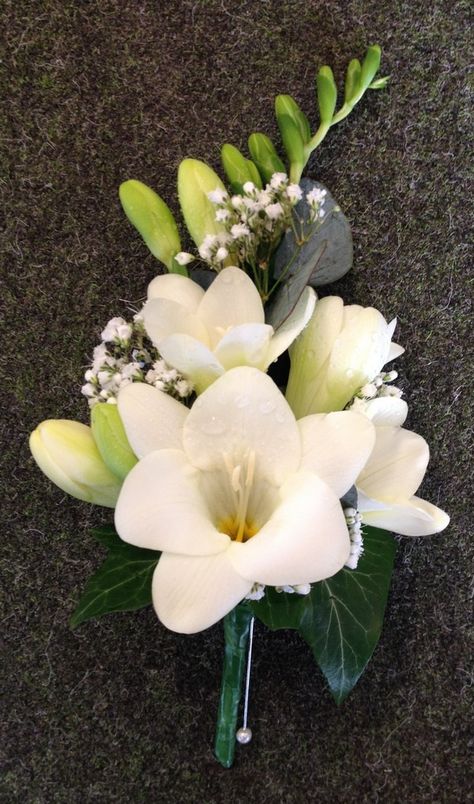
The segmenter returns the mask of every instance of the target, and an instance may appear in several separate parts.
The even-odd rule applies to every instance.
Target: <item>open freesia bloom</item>
[[[382,422],[388,422],[390,407],[392,420],[397,424],[386,426],[376,426],[376,443],[369,459],[356,481],[358,492],[358,506],[364,523],[392,531],[402,535],[413,536],[429,535],[443,530],[449,524],[449,516],[440,509],[414,495],[423,479],[429,459],[429,446],[422,437],[397,425],[403,421],[397,420],[397,403],[401,400],[386,401],[379,415]],[[377,416],[372,419],[377,424]]]
[[[249,593],[254,583],[277,585],[308,584],[331,576],[342,568],[350,553],[350,540],[339,498],[351,487],[364,466],[374,445],[374,428],[369,419],[357,413],[345,412],[309,416],[297,422],[282,394],[270,378],[256,368],[242,367],[229,370],[198,398],[190,411],[171,397],[145,384],[133,384],[120,391],[118,405],[130,444],[140,460],[126,478],[116,507],[115,524],[121,539],[138,546],[163,551],[154,574],[152,589],[155,609],[162,622],[172,630],[187,633],[199,631],[218,621]]]
[[[199,394],[228,369],[244,365],[264,370],[285,351],[309,321],[314,309],[316,298],[314,291],[307,287],[289,318],[276,332],[265,321],[263,305],[255,285],[243,270],[235,267],[228,267],[221,271],[206,292],[189,278],[174,274],[158,276],[149,284],[147,301],[142,312],[147,333],[166,361],[192,381]]]

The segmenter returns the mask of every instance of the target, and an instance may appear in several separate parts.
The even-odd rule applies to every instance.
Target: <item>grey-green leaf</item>
[[[351,230],[347,219],[328,190],[320,183],[307,179],[302,179],[300,185],[303,191],[303,199],[295,206],[295,212],[299,219],[303,220],[303,234],[307,239],[299,250],[297,257],[293,261],[287,276],[304,273],[308,275],[307,283],[315,287],[326,285],[339,279],[351,269],[353,256]],[[274,270],[275,279],[280,276],[298,249],[298,245],[292,230],[287,230],[275,254]],[[326,194],[324,207],[326,214],[321,226],[310,236],[312,226],[309,222],[310,209],[305,197],[312,188],[326,189]],[[321,249],[324,245],[324,250],[321,255]]]
[[[343,569],[333,577],[313,585],[310,594],[304,596],[278,593],[268,587],[261,601],[250,603],[254,614],[273,630],[284,628],[296,629],[309,645],[318,664],[328,682],[331,693],[338,704],[344,700],[356,684],[370,659],[380,637],[396,549],[396,542],[387,532],[367,526],[364,530],[364,551],[356,570]]]
[[[102,545],[108,548],[109,552],[105,560],[94,574],[88,580],[83,594],[69,624],[74,628],[83,622],[113,612],[134,610],[147,606],[151,603],[151,583],[154,570],[160,556],[159,552],[134,547],[122,541],[111,525],[93,531],[94,538]]]

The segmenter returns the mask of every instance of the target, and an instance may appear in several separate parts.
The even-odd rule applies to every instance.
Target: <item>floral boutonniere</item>
[[[151,189],[135,179],[123,182],[119,195],[126,215],[166,270],[150,280],[145,304],[128,317],[116,316],[105,325],[81,387],[90,409],[90,426],[76,421],[50,420],[40,423],[29,439],[32,453],[41,470],[62,489],[78,499],[115,509],[113,525],[96,529],[92,535],[109,554],[86,585],[71,622],[73,628],[91,618],[153,604],[160,622],[183,635],[203,630],[223,619],[225,642],[223,677],[215,743],[215,756],[224,767],[232,765],[236,743],[252,739],[247,717],[254,618],[271,628],[295,628],[308,643],[337,703],[343,701],[361,676],[379,639],[397,544],[390,533],[421,537],[443,530],[450,520],[443,511],[415,495],[428,465],[429,448],[422,437],[404,427],[408,409],[392,364],[405,350],[393,340],[396,325],[371,306],[346,305],[338,295],[318,298],[315,289],[340,279],[352,266],[352,244],[349,223],[326,187],[302,175],[309,158],[333,126],[349,114],[367,91],[385,87],[388,78],[377,78],[381,49],[371,46],[362,63],[354,58],[347,69],[343,103],[337,108],[338,91],[330,67],[321,67],[317,76],[319,124],[315,131],[291,95],[278,95],[274,106],[284,151],[282,156],[264,133],[250,134],[247,157],[229,143],[221,151],[226,184],[204,162],[185,158],[178,170],[178,192],[183,218],[195,248],[184,252],[178,227],[166,203]],[[275,364],[288,351],[290,367],[276,379]],[[242,727],[237,728],[240,702],[245,687]]]

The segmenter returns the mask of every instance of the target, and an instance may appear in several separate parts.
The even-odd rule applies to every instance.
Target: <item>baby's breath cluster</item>
[[[185,399],[193,393],[193,386],[174,369],[168,366],[146,334],[140,314],[136,314],[131,323],[120,317],[112,318],[101,333],[101,343],[94,348],[92,364],[84,374],[85,382],[80,391],[88,398],[90,408],[99,403],[115,404],[117,395],[120,389],[133,382],[145,382],[178,399]]]
[[[348,407],[349,409],[357,412],[358,410],[363,411],[367,402],[373,399],[383,397],[390,397],[401,398],[403,392],[399,387],[386,384],[392,382],[398,377],[398,373],[394,370],[378,374],[371,382],[364,385],[356,395]]]
[[[362,525],[361,516],[358,510],[352,507],[344,508],[344,513],[351,543],[350,554],[345,564],[349,569],[356,569],[360,558],[364,550],[363,545]]]
[[[306,584],[278,586],[274,587],[276,592],[280,593],[284,592],[290,594],[308,595],[311,591],[311,584],[307,583]],[[248,594],[245,599],[253,601],[261,600],[265,595],[266,585],[256,582]]]
[[[225,231],[219,234],[211,234],[206,236],[199,249],[199,255],[215,269],[219,270],[230,255],[235,263],[242,266],[248,264],[255,270],[266,270],[271,253],[284,232],[291,224],[291,213],[294,206],[302,197],[302,191],[298,184],[290,184],[286,173],[275,173],[264,189],[260,190],[250,180],[244,184],[242,194],[230,196],[225,190],[217,189],[208,194],[209,199],[216,207],[216,220],[225,227]]]

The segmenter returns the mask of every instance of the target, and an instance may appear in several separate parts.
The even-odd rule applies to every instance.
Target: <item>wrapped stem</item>
[[[238,712],[245,672],[246,657],[252,614],[246,603],[237,605],[224,619],[224,633],[225,641],[224,660],[214,749],[216,758],[222,766],[228,768],[232,766],[234,758]]]

